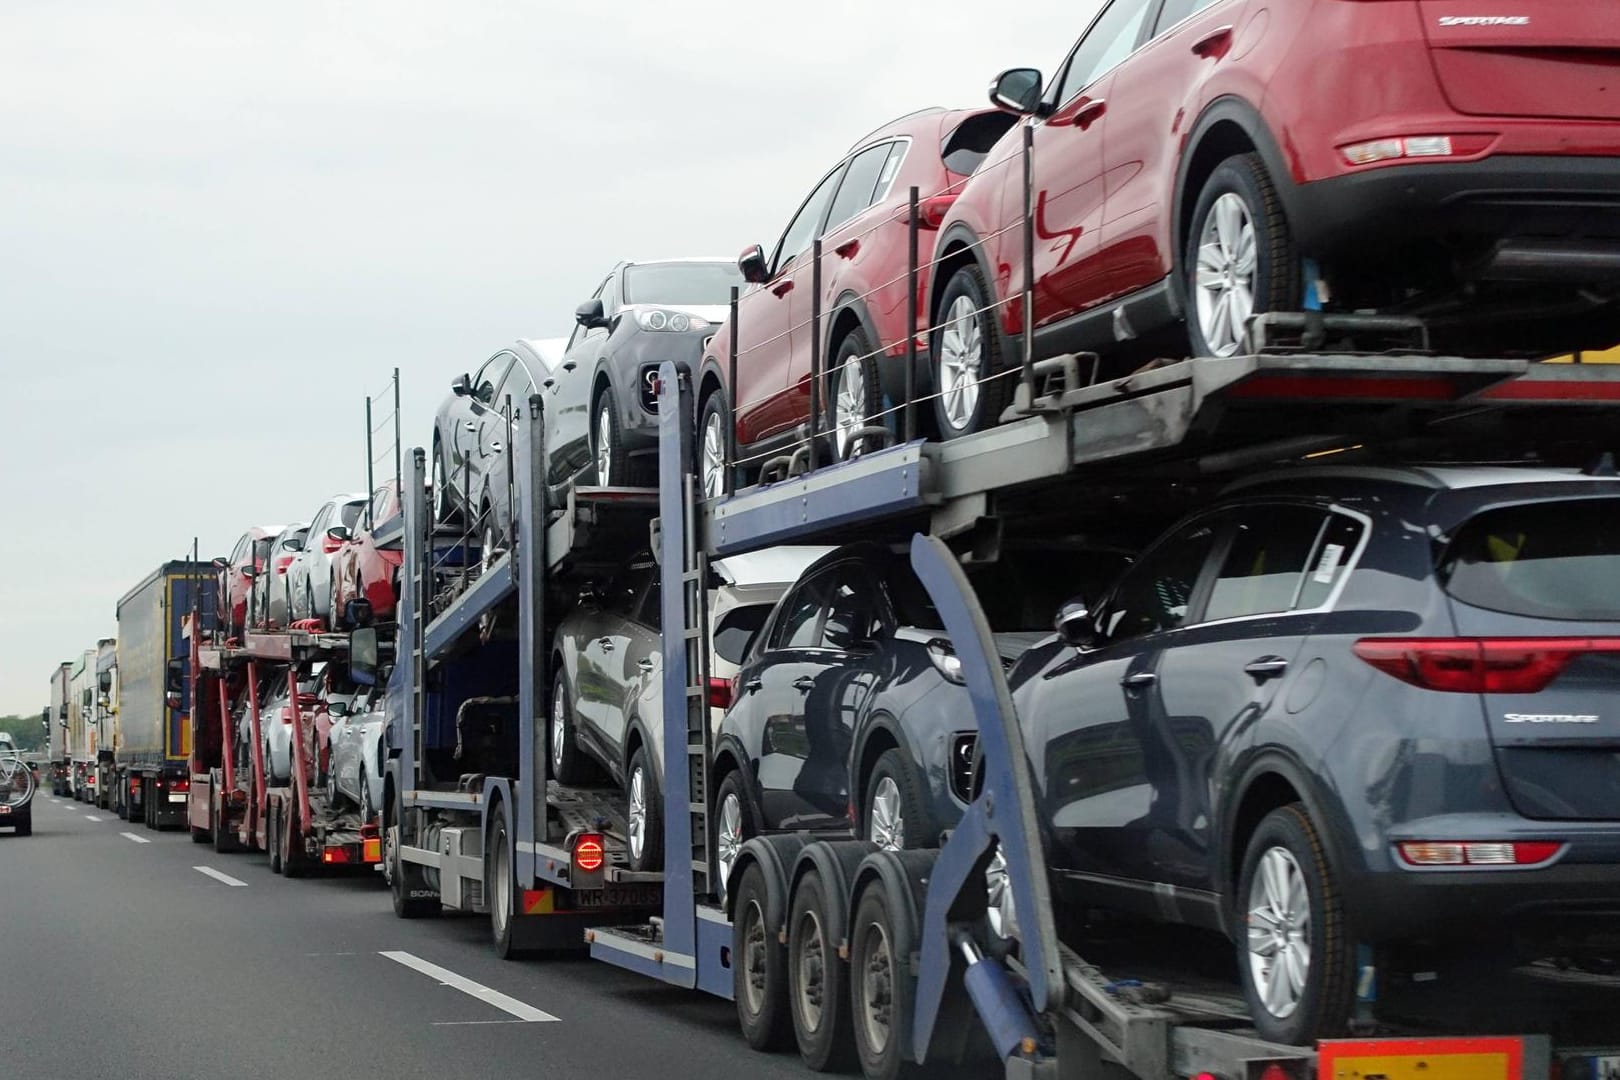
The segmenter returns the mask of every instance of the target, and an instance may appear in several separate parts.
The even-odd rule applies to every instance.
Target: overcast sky
[[[329,493],[364,488],[363,399],[401,369],[407,446],[427,443],[435,406],[453,378],[514,338],[566,334],[573,309],[617,259],[734,253],[774,238],[813,183],[859,136],[920,106],[978,104],[994,71],[1025,62],[1052,70],[1095,6],[998,5],[976,0],[822,0],[816,3],[615,2],[162,4],[6,1],[0,11],[0,365],[6,414],[0,446],[0,713],[40,711],[54,664],[115,633],[115,600],[162,561],[184,555],[198,536],[204,557],[226,553],[247,524],[307,520]]]

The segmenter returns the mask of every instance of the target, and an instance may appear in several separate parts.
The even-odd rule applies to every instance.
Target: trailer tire
[[[292,879],[301,878],[307,875],[308,870],[300,828],[298,804],[292,797],[286,801],[286,820],[281,822],[278,828],[278,835],[281,851],[281,873],[286,877]]]
[[[428,891],[419,868],[405,862],[400,856],[400,847],[403,841],[400,823],[403,817],[403,801],[399,790],[394,790],[389,803],[389,815],[384,824],[385,861],[392,900],[396,916],[407,919],[430,917],[440,913],[440,905],[436,896],[412,895]]]
[[[494,808],[486,866],[485,895],[490,914],[492,939],[496,955],[503,960],[517,959],[517,951],[514,947],[515,898],[516,891],[508,848],[507,810],[504,802],[497,802]]]
[[[820,1072],[847,1072],[857,1063],[851,1027],[848,968],[837,954],[838,944],[831,931],[842,920],[833,918],[829,904],[842,902],[839,895],[828,897],[819,873],[812,870],[801,876],[793,893],[787,927],[788,995],[795,1036],[801,1056],[810,1069]]]
[[[12,823],[14,826],[16,836],[29,836],[32,832],[31,813],[13,817]]]
[[[227,794],[221,791],[215,799],[212,830],[214,851],[221,854],[233,852],[237,849],[236,838],[230,833],[227,800]]]
[[[733,920],[733,989],[740,1027],[750,1046],[755,1050],[768,1051],[783,1048],[789,1031],[786,951],[768,920],[769,900],[764,871],[757,862],[751,862],[743,871],[738,881]]]
[[[274,874],[281,874],[283,870],[281,843],[280,811],[279,804],[272,804],[267,808],[266,821],[266,846],[268,851],[270,871]]]
[[[919,1066],[910,1055],[917,983],[910,973],[911,956],[917,945],[909,913],[895,910],[886,884],[881,878],[871,878],[858,892],[849,935],[849,985],[854,1041],[861,1068],[868,1080],[898,1080],[902,1077],[916,1079],[943,1074],[939,1065]]]

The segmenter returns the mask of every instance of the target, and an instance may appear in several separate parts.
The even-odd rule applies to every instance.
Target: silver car
[[[599,582],[582,596],[580,605],[564,617],[555,634],[550,729],[552,773],[561,784],[577,784],[589,779],[592,771],[604,771],[627,792],[628,846],[632,870],[651,870],[661,866],[661,642],[657,569],[650,558],[630,566],[617,580]],[[730,679],[772,607],[804,569],[832,549],[821,546],[782,547],[716,562],[710,595],[711,655],[710,718],[717,726],[729,699]]]
[[[304,546],[310,527],[309,522],[291,524],[283,528],[272,541],[264,567],[254,575],[251,590],[251,623],[264,628],[281,628],[287,626],[290,604],[289,570]]]
[[[333,557],[342,545],[342,540],[331,536],[329,530],[339,527],[352,531],[363,515],[369,498],[363,493],[338,494],[326,501],[308,525],[307,538],[288,568],[287,583],[292,621],[316,618],[330,622],[333,572]]]
[[[358,806],[363,820],[369,821],[376,816],[382,803],[386,754],[386,717],[383,689],[357,692],[346,701],[339,695],[329,695],[327,701],[332,723],[329,732],[328,799],[335,806],[342,801]]]
[[[271,679],[266,689],[268,693],[260,698],[260,726],[264,741],[265,766],[268,784],[275,786],[290,784],[292,778],[291,755],[292,733],[294,729],[289,688],[285,676]],[[298,685],[300,705],[308,710],[319,701],[317,694],[324,665],[316,664],[309,673],[300,678]]]

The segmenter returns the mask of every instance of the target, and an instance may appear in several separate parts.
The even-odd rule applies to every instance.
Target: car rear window
[[[734,264],[721,262],[673,262],[637,264],[626,268],[623,280],[624,304],[688,305],[725,305],[729,303],[731,286],[743,284],[739,270]]]
[[[1012,114],[998,110],[992,110],[969,117],[956,127],[944,140],[941,147],[942,162],[950,172],[965,176],[973,174],[996,143],[1012,128],[1018,118]]]
[[[726,613],[719,621],[713,635],[713,648],[716,655],[732,664],[741,664],[749,648],[773,608],[771,604],[756,604],[736,608]]]
[[[1438,570],[1441,585],[1454,599],[1475,607],[1537,618],[1590,621],[1620,621],[1620,497],[1539,502],[1484,511],[1467,520],[1445,551]]]

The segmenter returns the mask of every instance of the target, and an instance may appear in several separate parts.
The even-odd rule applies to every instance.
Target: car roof
[[[774,584],[790,584],[796,581],[807,568],[837,548],[830,545],[789,545],[769,548],[726,557],[715,561],[711,566],[729,585],[744,586]]]
[[[1614,480],[1620,486],[1620,478],[1596,474],[1577,469],[1536,464],[1521,465],[1486,463],[1482,464],[1449,464],[1306,466],[1272,471],[1232,482],[1223,489],[1222,495],[1252,492],[1262,488],[1293,489],[1293,493],[1308,494],[1322,480],[1362,481],[1429,490],[1462,490],[1500,486]]]

